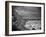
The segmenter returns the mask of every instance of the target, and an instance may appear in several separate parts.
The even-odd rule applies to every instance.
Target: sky
[[[27,17],[33,18],[40,18],[41,14],[41,8],[40,7],[36,7],[24,6],[13,6],[14,12],[17,12],[19,15],[24,16],[24,18],[29,18]],[[26,16],[26,17],[25,17],[25,16]]]

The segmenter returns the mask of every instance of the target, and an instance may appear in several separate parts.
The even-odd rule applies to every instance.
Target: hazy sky
[[[41,15],[40,16],[41,12],[41,8],[39,7],[32,7],[28,6],[30,7],[26,6],[21,6],[17,7],[13,6],[14,10],[15,13],[16,11],[19,15],[23,16],[27,16],[36,17],[40,17]]]
[[[38,16],[39,15],[40,17],[40,7],[25,7],[21,6],[23,7],[16,7],[15,9],[16,13],[17,11],[19,15],[37,15]]]

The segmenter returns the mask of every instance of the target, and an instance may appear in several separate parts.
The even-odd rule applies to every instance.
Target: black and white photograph
[[[9,13],[7,15],[7,19],[9,16],[9,19],[8,18],[6,22],[8,22],[8,20],[9,20],[9,24],[5,25],[9,27],[7,27],[8,31],[7,30],[6,35],[8,33],[10,35],[14,34],[12,35],[16,34],[14,35],[19,35],[23,34],[21,35],[30,34],[38,34],[42,33],[40,34],[45,33],[45,28],[44,21],[45,23],[44,16],[45,18],[44,13],[45,13],[44,10],[44,3],[37,3],[25,2],[7,2],[6,6],[8,7],[6,7],[7,11],[5,12]]]
[[[12,31],[18,31],[31,30],[41,30],[41,7],[35,7],[23,6],[12,6]]]

